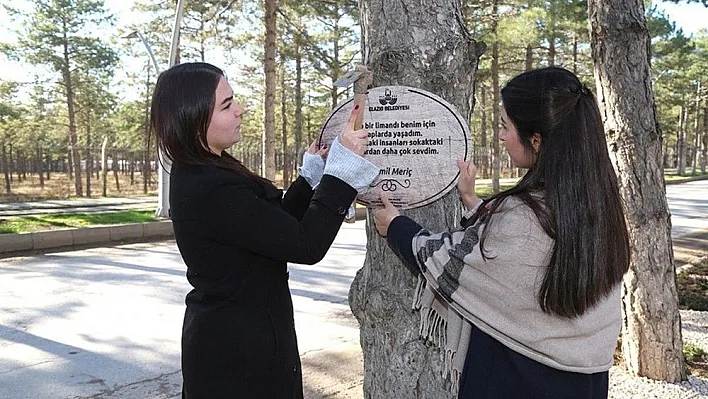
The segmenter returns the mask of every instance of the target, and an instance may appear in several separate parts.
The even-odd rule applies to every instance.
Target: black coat
[[[194,289],[187,295],[182,340],[183,397],[190,399],[249,398],[303,398],[302,376],[294,326],[293,309],[288,283],[287,262],[314,264],[322,259],[332,243],[356,194],[354,189],[335,177],[325,175],[314,192],[303,178],[298,178],[282,198],[282,191],[231,171],[212,166],[191,166],[174,164],[171,172],[170,189],[171,214],[176,241],[187,268],[187,277]]]

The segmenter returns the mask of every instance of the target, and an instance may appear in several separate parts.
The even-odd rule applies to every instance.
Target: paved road
[[[15,399],[165,399],[178,397],[180,386],[179,361],[179,339],[184,306],[183,299],[189,288],[184,277],[184,266],[173,242],[137,244],[0,260],[0,398]],[[358,353],[358,327],[347,306],[348,289],[357,269],[363,264],[365,249],[364,221],[353,224],[345,224],[325,260],[315,266],[290,265],[296,322],[308,398],[336,398],[361,397],[360,360]],[[668,187],[668,197],[673,216],[674,234],[681,235],[708,228],[708,180]],[[327,384],[336,384],[337,380],[346,380],[352,394],[343,393],[341,385],[328,390]],[[355,376],[346,378],[341,376],[342,365],[346,365]],[[328,354],[333,348],[346,348],[335,355]],[[329,392],[331,396],[311,394],[314,392]]]
[[[184,296],[189,289],[182,262],[173,242],[137,244],[0,260],[0,399],[106,399],[110,398],[161,399],[178,397],[180,392],[179,342],[184,306]],[[327,356],[317,358],[317,352],[345,346],[358,348],[358,325],[350,313],[347,300],[349,286],[357,269],[363,264],[365,248],[364,221],[353,224],[345,224],[325,259],[316,266],[290,265],[291,284],[300,352],[303,356],[304,371],[316,377],[325,376],[333,367],[327,364]],[[327,377],[309,380],[308,392],[327,392]],[[360,361],[349,359],[355,375],[361,375]]]
[[[673,185],[667,185],[667,198],[672,216],[672,237],[675,238],[695,232],[708,230],[708,180],[703,180]]]

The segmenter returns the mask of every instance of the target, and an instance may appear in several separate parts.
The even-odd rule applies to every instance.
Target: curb
[[[147,238],[166,237],[173,237],[172,220],[105,226],[101,226],[25,233],[0,235],[0,254],[35,250],[85,245]]]

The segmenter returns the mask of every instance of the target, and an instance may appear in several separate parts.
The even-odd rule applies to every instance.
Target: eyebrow
[[[224,99],[221,103],[221,105],[224,105],[230,101],[232,101],[234,96],[233,97],[233,93],[232,95]]]

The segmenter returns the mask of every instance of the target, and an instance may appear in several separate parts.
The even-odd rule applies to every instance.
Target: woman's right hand
[[[367,149],[368,145],[368,132],[364,129],[355,130],[354,127],[356,119],[360,112],[362,112],[361,108],[357,105],[353,109],[349,119],[343,131],[339,136],[339,141],[344,147],[358,155],[363,156]]]
[[[475,192],[476,167],[471,159],[469,164],[458,158],[457,162],[460,172],[460,176],[458,182],[458,191],[463,203],[468,210],[473,208],[480,201]]]

